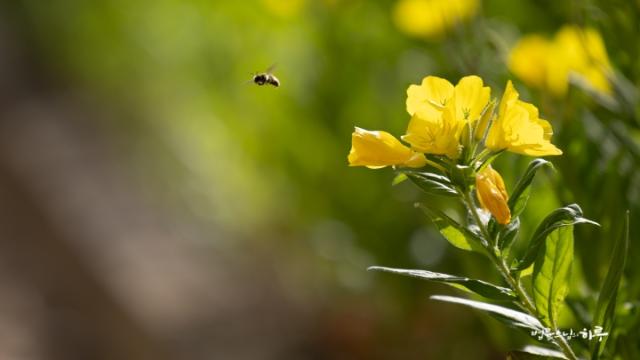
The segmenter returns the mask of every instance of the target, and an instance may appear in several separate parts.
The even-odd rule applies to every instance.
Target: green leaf
[[[408,171],[403,173],[424,192],[431,194],[449,196],[458,196],[458,194],[451,183],[448,178],[442,175],[426,172],[412,172]]]
[[[460,249],[470,251],[475,251],[481,253],[485,253],[485,249],[481,244],[483,243],[483,239],[478,235],[458,223],[443,212],[438,210],[430,209],[423,204],[417,204],[432,221],[446,240],[454,246]]]
[[[453,287],[474,293],[490,299],[499,300],[512,300],[516,299],[515,295],[512,290],[502,287],[480,280],[473,279],[446,274],[433,272],[425,270],[418,270],[402,269],[374,266],[367,269],[373,271],[380,271],[387,272],[425,279],[431,281],[445,283],[449,285],[457,285]]]
[[[512,218],[512,221],[501,229],[498,234],[498,245],[501,250],[508,249],[512,244],[516,238],[518,234],[520,226],[520,222],[519,218]]]
[[[508,201],[508,204],[511,211],[512,218],[519,216],[526,206],[529,197],[531,184],[537,171],[544,166],[548,166],[553,169],[553,164],[543,159],[534,159],[530,163],[523,176],[519,180],[514,189]]]
[[[507,360],[511,359],[514,360],[530,360],[555,359],[567,359],[565,355],[561,352],[554,350],[542,347],[531,345],[529,345],[519,351],[513,351],[507,354]]]
[[[583,217],[582,211],[577,204],[572,204],[565,207],[557,209],[548,215],[539,225],[532,237],[524,256],[513,270],[520,271],[530,266],[538,256],[538,254],[543,245],[546,238],[550,233],[561,227],[572,226],[577,224],[588,223],[599,226],[599,224]]]
[[[571,266],[573,259],[573,226],[566,226],[557,228],[547,236],[544,246],[544,252],[541,252],[535,262],[532,278],[533,282],[533,296],[538,314],[542,319],[544,323],[554,329],[557,329],[557,320],[559,317],[559,313],[569,289],[569,281]]]
[[[493,304],[456,297],[439,295],[430,296],[430,299],[440,301],[460,304],[479,310],[485,311],[495,318],[510,325],[530,330],[543,331],[544,327],[539,320],[532,316],[522,312]]]
[[[451,183],[461,189],[466,189],[468,184],[474,183],[475,179],[475,174],[473,168],[469,166],[463,165],[457,165],[451,168],[450,171]]]
[[[604,333],[610,333],[612,329],[615,316],[615,310],[618,291],[623,274],[627,256],[629,241],[629,212],[627,210],[623,230],[615,243],[609,269],[604,282],[600,291],[592,324],[593,329],[597,326],[602,327]],[[596,341],[592,342],[592,360],[598,359],[604,350],[608,336],[601,337],[602,341]]]
[[[481,161],[483,162],[478,163],[476,167],[476,173],[481,171],[487,167],[487,166],[491,165],[496,158],[504,152],[507,150],[505,149],[499,151],[490,153],[490,155],[485,159]]]

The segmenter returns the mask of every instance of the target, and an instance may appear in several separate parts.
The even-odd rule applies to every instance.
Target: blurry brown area
[[[266,359],[299,358],[306,340],[300,337],[305,316],[274,286],[273,273],[268,263],[230,261],[223,253],[217,253],[190,224],[152,206],[138,183],[124,172],[121,152],[113,150],[115,143],[104,129],[98,129],[100,121],[86,121],[109,115],[62,85],[50,80],[53,76],[44,72],[19,36],[5,23],[0,29],[0,295],[0,359]]]
[[[154,79],[175,68],[158,66],[145,90],[165,87],[173,91],[128,96],[129,73],[144,72],[150,58],[162,64],[183,52],[181,45],[143,60],[136,57],[152,50],[144,46],[138,51],[121,50],[113,65],[109,51],[118,51],[100,41],[120,44],[125,37],[135,44],[147,29],[133,31],[114,19],[129,12],[118,4],[111,19],[101,6],[86,5],[97,17],[78,16],[69,28],[47,34],[48,27],[63,26],[69,9],[82,3],[72,1],[50,13],[37,2],[17,2],[15,17],[0,9],[0,360],[259,359],[502,359],[478,329],[481,324],[470,311],[427,301],[433,285],[366,272],[366,268],[383,259],[383,265],[409,266],[412,256],[435,264],[446,253],[424,232],[412,232],[424,223],[416,214],[405,216],[395,210],[408,205],[394,199],[388,201],[377,185],[389,186],[383,177],[362,192],[351,190],[368,182],[356,172],[345,178],[348,136],[332,134],[334,113],[353,86],[367,82],[343,79],[349,86],[329,82],[326,89],[313,92],[319,107],[317,118],[298,121],[301,110],[293,75],[290,85],[275,89],[244,86],[246,74],[238,81],[218,59],[239,60],[214,46],[189,54],[213,72],[193,72],[184,78],[205,78],[210,94],[197,81],[178,87],[180,78]],[[175,0],[156,20],[152,40],[161,44],[173,28],[165,24],[183,4]],[[173,96],[193,96],[200,100],[156,107],[148,114],[141,98],[155,104]],[[88,58],[103,64],[87,63],[91,74],[101,74],[99,82],[86,81],[75,68]],[[173,106],[176,114],[163,119],[176,127],[164,127],[149,119]],[[67,48],[69,40],[94,24],[101,30]],[[158,159],[165,155],[187,169],[183,175]],[[225,212],[230,201],[234,210],[218,218],[206,216],[211,209]],[[197,132],[218,135],[201,138],[199,146],[189,146]],[[154,132],[177,132],[188,130],[155,142]],[[109,79],[118,84],[110,92],[96,83]],[[88,57],[79,56],[88,44],[97,44]],[[204,101],[206,111],[183,111]],[[243,87],[236,104],[231,84]],[[459,330],[474,331],[468,340],[460,340]],[[407,246],[412,238],[424,241],[425,247]],[[179,198],[190,185],[194,194]],[[299,137],[299,130],[320,136]],[[223,120],[232,109],[240,115]],[[259,198],[254,205],[252,195],[275,194]],[[381,213],[369,219],[373,206]],[[172,149],[164,142],[182,142]],[[225,24],[214,12],[207,15]],[[238,12],[252,20],[252,12]],[[217,150],[236,154],[218,156]],[[135,165],[154,163],[142,170]],[[308,142],[302,152],[296,146]],[[64,62],[65,55],[77,61]]]

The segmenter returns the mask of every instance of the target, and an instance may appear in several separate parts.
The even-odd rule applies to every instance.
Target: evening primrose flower
[[[416,168],[422,167],[427,163],[424,154],[417,153],[401,143],[400,141],[387,132],[381,131],[370,131],[356,127],[352,135],[352,147],[348,156],[349,166],[365,166],[372,169],[381,168],[392,165],[406,166]]]
[[[452,101],[439,112],[437,116],[429,117],[423,117],[415,113],[409,123],[406,135],[402,136],[402,139],[411,145],[412,149],[419,152],[432,154],[445,155],[452,159],[457,158],[460,150],[460,143],[459,139],[464,127],[464,122],[458,121],[455,117],[455,110],[453,106],[454,102]]]
[[[408,126],[406,135],[401,138],[410,144],[414,150],[425,153],[445,155],[451,158],[456,158],[459,152],[460,144],[460,136],[465,126],[479,119],[490,98],[490,88],[483,86],[483,80],[476,76],[463,77],[455,87],[449,81],[435,76],[426,76],[420,85],[410,85],[407,91],[406,109],[412,117]]]
[[[611,94],[611,86],[607,78],[612,68],[601,35],[595,29],[589,28],[581,28],[574,26],[565,26],[554,36],[554,53],[558,54],[557,56],[565,59],[568,70],[567,78],[570,76],[578,76],[584,80],[595,89],[606,94]],[[556,93],[562,94],[566,93],[566,80],[561,84],[554,84],[552,76],[550,79],[550,89]],[[563,75],[563,69],[560,69],[560,75]]]
[[[394,22],[399,29],[409,35],[413,36],[429,38],[436,38],[440,37],[455,25],[472,17],[476,12],[479,4],[479,0],[399,0],[394,7],[393,18]]]
[[[509,223],[511,219],[511,215],[508,203],[508,195],[501,175],[489,165],[484,169],[476,174],[476,194],[482,208],[490,212],[497,221],[499,223],[504,225]]]
[[[562,151],[553,145],[550,140],[553,133],[551,125],[545,120],[539,118],[538,110],[534,105],[518,100],[519,95],[509,80],[499,106],[499,111],[490,129],[485,143],[487,148],[494,151],[506,150],[524,155],[535,156],[562,155]]]
[[[546,37],[535,34],[522,37],[516,44],[510,52],[508,62],[509,69],[523,81],[527,85],[544,89],[547,85],[547,63],[552,56],[550,53],[551,43]]]
[[[553,39],[549,40],[539,35],[528,35],[521,38],[510,52],[508,63],[510,70],[527,84],[531,86],[547,90],[555,96],[564,96],[567,92],[569,80],[572,77],[582,81],[589,86],[598,91],[605,94],[611,94],[611,85],[608,79],[612,71],[612,67],[610,63],[602,37],[595,29],[572,26],[565,26],[557,32]]]

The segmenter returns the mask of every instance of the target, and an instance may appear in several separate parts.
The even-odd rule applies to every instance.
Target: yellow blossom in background
[[[562,151],[553,145],[550,140],[553,133],[551,125],[545,120],[539,118],[538,109],[533,105],[522,101],[518,99],[519,95],[509,80],[499,106],[498,114],[490,128],[486,141],[486,147],[494,151],[499,151],[505,149],[512,152],[532,156],[561,155]]]
[[[460,146],[460,136],[465,126],[470,122],[478,120],[490,97],[490,88],[484,86],[482,79],[476,76],[463,77],[455,87],[447,80],[433,76],[426,76],[420,85],[412,85],[408,88],[406,105],[407,111],[412,117],[408,126],[407,133],[401,138],[410,144],[415,151],[433,154],[446,155],[451,158],[457,158]]]
[[[381,168],[392,165],[397,165],[417,168],[422,167],[427,163],[424,154],[414,152],[389,133],[382,131],[370,131],[356,127],[352,135],[352,147],[348,156],[349,166],[365,166],[371,168]]]
[[[516,75],[524,82],[530,86],[541,88],[545,88],[547,83],[547,62],[551,56],[550,52],[551,42],[543,36],[534,34],[525,36],[520,39],[510,52],[508,65],[511,71]]]
[[[582,29],[575,26],[564,26],[556,35],[554,39],[554,53],[558,54],[567,60],[567,65],[569,69],[569,74],[573,74],[582,77],[590,85],[597,90],[607,94],[611,92],[611,88],[607,76],[611,71],[612,68],[601,36],[595,29],[589,28]],[[559,87],[558,89],[552,89],[559,93],[563,90],[566,92],[566,88]]]
[[[289,18],[298,15],[301,11],[305,4],[305,0],[262,0],[262,2],[267,11],[277,16],[284,18]]]
[[[394,22],[399,29],[409,35],[413,36],[429,38],[437,38],[460,22],[472,17],[476,12],[479,5],[479,0],[399,0],[394,7],[393,16]]]
[[[599,33],[591,28],[580,28],[576,26],[565,26],[550,40],[538,35],[527,35],[520,39],[510,52],[508,64],[511,71],[529,85],[546,90],[557,96],[564,96],[567,91],[570,77],[574,77],[601,93],[611,94],[611,86],[607,78],[612,71],[612,69],[603,40]]]
[[[490,212],[497,221],[499,223],[504,225],[509,223],[511,219],[511,215],[508,203],[508,196],[503,179],[500,174],[489,165],[476,175],[476,194],[481,206]]]

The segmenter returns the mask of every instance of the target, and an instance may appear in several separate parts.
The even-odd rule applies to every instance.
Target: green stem
[[[492,239],[487,228],[481,220],[474,202],[471,192],[459,192],[463,198],[466,206],[469,210],[475,222],[480,229],[488,244],[486,248],[489,257],[511,289],[515,292],[519,301],[518,305],[530,315],[536,318],[538,318],[536,309],[534,303],[524,288],[519,278],[514,278],[512,275],[508,265],[502,256],[497,244],[497,239]],[[564,337],[561,336],[554,339],[554,344],[560,348],[566,357],[571,360],[579,360]],[[551,330],[555,333],[558,330],[555,324]]]
[[[440,170],[443,174],[447,174],[447,172],[445,168],[433,161],[428,159],[426,159],[426,163]]]

